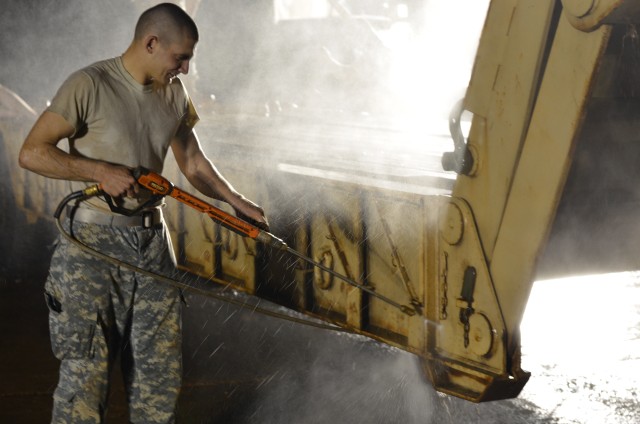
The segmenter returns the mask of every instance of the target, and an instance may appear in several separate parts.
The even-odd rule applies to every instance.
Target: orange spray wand
[[[222,226],[244,237],[248,237],[280,249],[286,249],[287,246],[285,242],[271,234],[235,216],[230,214],[179,188],[162,176],[143,167],[138,167],[133,172],[134,177],[140,185],[146,188],[155,194],[172,197],[184,204],[201,212],[206,214]]]
[[[406,305],[402,305],[376,292],[371,287],[358,283],[291,248],[282,240],[274,235],[255,226],[210,204],[199,198],[173,185],[169,180],[154,172],[142,167],[133,170],[133,175],[139,184],[157,195],[172,197],[188,206],[208,215],[216,222],[228,229],[240,235],[245,236],[279,249],[284,250],[343,281],[368,293],[399,309],[409,315],[416,314],[417,310]]]

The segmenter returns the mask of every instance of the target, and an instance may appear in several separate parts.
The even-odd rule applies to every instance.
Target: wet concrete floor
[[[189,295],[184,318],[184,387],[179,403],[179,423],[188,423],[556,423],[630,424],[640,422],[640,372],[640,273],[624,273],[574,279],[536,282],[523,324],[523,367],[532,373],[532,378],[517,399],[479,404],[474,404],[435,392],[423,379],[414,356],[363,337],[309,327],[266,316],[197,295]],[[14,241],[9,250],[5,247],[1,257],[14,261],[3,263],[0,290],[0,423],[30,424],[47,423],[50,417],[51,399],[57,377],[57,362],[51,353],[48,340],[47,313],[42,294],[47,260],[41,245],[37,255],[15,256],[30,240]],[[114,384],[108,423],[126,423],[126,408],[121,384]]]

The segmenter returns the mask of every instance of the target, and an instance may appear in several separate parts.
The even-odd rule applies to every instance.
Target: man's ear
[[[152,53],[157,49],[158,41],[158,37],[154,35],[148,35],[144,40],[145,44],[145,48],[147,52],[151,54]]]

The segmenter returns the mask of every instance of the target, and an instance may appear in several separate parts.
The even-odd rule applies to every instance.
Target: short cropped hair
[[[137,41],[143,38],[151,32],[155,32],[159,37],[167,39],[170,42],[174,40],[185,31],[188,37],[192,38],[194,41],[198,41],[199,37],[197,26],[193,20],[183,9],[176,5],[171,3],[162,3],[148,9],[141,14],[135,28],[134,37]]]

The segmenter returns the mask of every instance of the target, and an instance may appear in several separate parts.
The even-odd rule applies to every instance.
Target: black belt
[[[83,208],[68,207],[67,212],[68,216],[74,221],[93,224],[120,227],[138,227],[149,228],[162,224],[163,220],[162,212],[160,208],[156,208],[131,216],[119,215]]]

